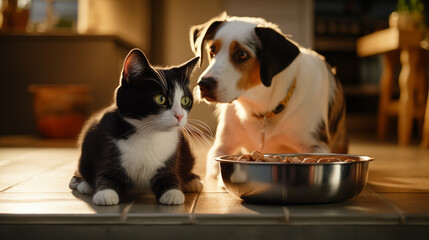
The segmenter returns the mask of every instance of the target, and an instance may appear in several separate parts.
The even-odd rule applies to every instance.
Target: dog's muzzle
[[[198,83],[199,88],[201,93],[201,97],[204,98],[209,101],[216,101],[215,90],[217,86],[217,84],[216,80],[212,77],[203,77]]]

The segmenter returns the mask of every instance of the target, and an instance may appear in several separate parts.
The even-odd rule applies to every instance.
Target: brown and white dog
[[[342,87],[324,58],[313,51],[300,46],[283,35],[277,25],[268,22],[260,18],[229,17],[224,14],[201,25],[192,27],[190,32],[191,46],[195,54],[203,57],[203,48],[208,49],[209,65],[198,80],[198,88],[201,98],[218,104],[220,112],[215,142],[208,154],[206,177],[216,177],[219,173],[219,166],[214,160],[215,156],[235,154],[257,150],[268,153],[331,152],[346,153],[349,148],[346,133],[345,105]]]

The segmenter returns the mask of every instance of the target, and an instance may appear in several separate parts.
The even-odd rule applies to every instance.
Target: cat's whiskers
[[[141,134],[145,135],[149,135],[158,130],[160,125],[158,122],[152,121],[144,125],[138,127],[138,131],[142,133]]]
[[[193,136],[190,135],[192,134],[190,134],[188,129],[185,127],[183,129],[183,133],[187,135],[188,142],[191,144],[191,149],[194,149],[195,147],[194,141],[192,141]]]
[[[162,83],[163,87],[164,85],[164,90],[167,91],[167,81],[164,73],[161,69],[161,71],[155,71],[157,75]]]
[[[192,140],[196,140],[198,141],[196,134],[190,129],[188,125],[184,125],[186,126],[182,129],[187,133],[189,137],[189,140],[192,144],[194,141]]]
[[[171,119],[167,118],[161,118],[163,117],[159,118],[155,119],[157,120],[152,120],[145,123],[137,127],[136,126],[137,130],[141,132],[141,134],[152,134],[152,132],[170,130],[175,127],[172,122]]]
[[[214,141],[214,137],[213,133],[206,123],[200,120],[194,119],[188,119],[188,120],[187,124],[183,128],[186,132],[190,138],[191,143],[193,144],[193,140],[197,141],[200,145],[202,147],[203,147],[203,143],[199,140],[203,140],[207,145],[211,146],[213,139]]]
[[[166,86],[165,87],[164,83],[162,83],[154,78],[148,78],[144,80],[153,81],[160,85],[162,89],[163,87],[164,91],[167,91]]]
[[[201,138],[210,145],[211,143],[210,139],[213,140],[214,140],[214,138],[205,132],[196,127],[192,125],[188,125],[188,130],[191,130],[196,136],[197,137]]]
[[[156,127],[158,123],[155,121],[148,121],[138,124],[134,124],[132,125],[136,128],[123,133],[122,136],[126,136],[131,133],[135,131],[136,134],[145,135],[149,135],[154,131],[156,130]]]
[[[209,126],[204,122],[198,119],[188,119],[188,123],[191,124],[197,125],[197,126],[202,128],[204,130],[214,139],[214,134]]]
[[[199,144],[201,148],[207,148],[207,146],[210,146],[210,142],[209,144],[208,140],[204,140],[205,139],[200,137],[203,136],[199,133],[196,133],[194,129],[193,131],[189,126],[185,126],[184,129],[188,134],[189,138],[189,142],[191,142],[193,148],[195,148],[195,144],[194,143],[195,141]],[[201,141],[202,138],[205,142],[207,144],[203,144]]]
[[[151,120],[152,121],[148,121],[142,122],[138,124],[133,124],[133,126],[137,129],[135,130],[140,130],[145,128],[149,126],[151,126],[156,123],[155,121]]]
[[[185,76],[190,76],[187,74],[191,74],[189,73],[189,69],[186,70],[186,75],[182,76],[182,78],[178,81],[181,85],[179,86],[183,89],[187,89],[189,84],[188,78]]]
[[[195,149],[197,144],[194,142],[197,142],[201,148],[202,148],[206,149],[208,145],[204,146],[206,144],[204,144],[200,141],[201,137],[200,136],[202,135],[196,133],[195,130],[191,130],[188,126],[183,129],[188,133],[189,138],[189,142],[191,142],[193,150],[194,149]]]

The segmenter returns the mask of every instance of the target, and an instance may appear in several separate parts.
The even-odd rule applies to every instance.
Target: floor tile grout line
[[[133,205],[134,205],[134,201],[131,202],[131,203],[126,206],[123,210],[120,215],[120,222],[125,223],[126,223],[127,219],[128,219],[128,215]]]
[[[19,154],[16,156],[9,158],[3,159],[5,160],[0,160],[0,165],[1,167],[17,161],[21,161],[27,159],[25,158],[30,157],[34,155],[34,154],[43,153],[47,150],[45,149],[57,149],[55,150],[64,149],[77,149],[76,147],[68,148],[69,147],[64,148],[60,148],[38,147],[23,147],[26,149],[31,148],[29,149],[33,149],[31,151]],[[0,151],[3,148],[5,147],[0,147]],[[8,162],[6,164],[2,163],[4,162]]]
[[[429,193],[429,192],[421,192],[413,191],[407,192],[403,192],[395,191],[397,192],[391,191],[374,191],[374,193],[381,194],[413,194],[420,195],[418,194],[424,195],[428,195]]]
[[[400,223],[403,224],[405,223],[405,216],[403,212],[400,208],[395,205],[379,194],[374,192],[373,193],[384,202],[391,207],[398,213],[399,213],[400,217]]]
[[[376,193],[372,188],[372,187],[367,184],[363,190],[362,192],[366,190],[367,191],[370,193]]]
[[[366,186],[367,191],[375,195],[379,198],[385,203],[391,207],[398,213],[399,213],[400,217],[400,222],[401,224],[405,223],[405,217],[403,211],[401,210],[396,206],[378,193],[374,191],[372,187]]]
[[[29,152],[23,153],[20,154],[9,159],[4,159],[9,161],[10,161],[10,162],[23,160],[24,159],[28,156],[26,155],[33,155],[35,153],[44,151],[44,149],[40,148],[36,148]]]
[[[68,164],[68,162],[64,162],[59,164],[58,164],[52,167],[39,172],[34,175],[31,176],[10,186],[0,190],[0,193],[2,193],[14,187],[31,180],[32,179],[40,175],[62,166]]]
[[[0,167],[6,166],[11,163],[12,163],[12,160],[1,160],[0,163]]]
[[[282,206],[282,208],[284,215],[285,220],[285,224],[288,224],[286,225],[290,224],[290,213],[289,209],[285,206]]]
[[[198,202],[200,196],[202,192],[203,191],[199,191],[193,202],[191,207],[190,214],[189,218],[190,224],[196,224],[195,219],[195,212],[196,206]]]
[[[429,194],[429,191],[376,191],[374,190],[372,185],[368,182],[368,183],[365,188],[369,190],[373,193],[380,193],[397,194]]]

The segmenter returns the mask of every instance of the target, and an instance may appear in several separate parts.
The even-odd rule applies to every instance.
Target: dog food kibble
[[[238,161],[251,161],[251,157],[250,154],[245,154],[241,155],[238,159]]]
[[[257,159],[264,160],[264,154],[261,153],[257,151],[253,151],[250,155],[252,156],[250,157],[256,161]]]
[[[283,159],[280,155],[266,155],[266,157],[263,153],[256,151],[251,152],[253,153],[248,154],[244,154],[238,157],[234,157],[234,159],[228,159],[231,160],[236,160],[242,162],[250,162],[248,161],[257,162],[271,162],[294,163],[319,163],[342,162],[356,162],[360,160],[350,158],[348,159],[342,160],[341,158],[337,157],[328,157],[323,156],[319,158],[315,157],[306,157],[302,159],[298,157],[285,156]]]
[[[343,161],[346,162],[355,162],[359,160],[351,159],[347,159]]]
[[[323,158],[318,158],[320,159],[316,162],[321,163],[326,162],[330,162],[330,158],[326,157],[321,157]]]
[[[274,157],[269,156],[271,157],[265,157],[265,161],[268,162],[280,162],[279,159],[278,159],[273,156]]]
[[[283,158],[282,157],[278,155],[274,155],[273,158],[277,160],[277,162],[279,162],[283,161]]]
[[[318,160],[314,158],[310,157],[306,157],[308,158],[303,158],[305,159],[301,162],[306,163],[316,163]]]

